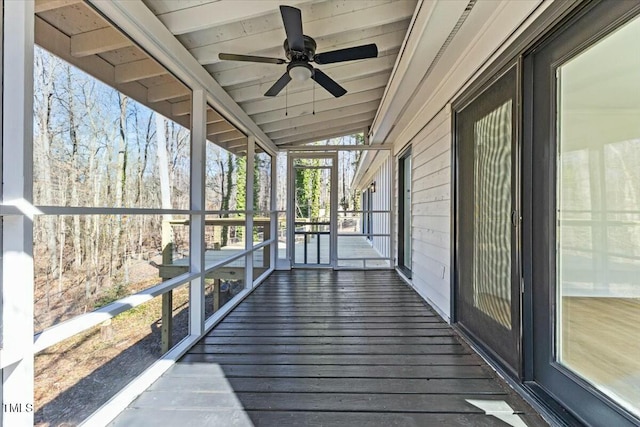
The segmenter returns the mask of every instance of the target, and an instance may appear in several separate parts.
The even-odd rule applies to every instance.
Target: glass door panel
[[[534,123],[525,149],[531,152],[531,195],[527,198],[532,212],[526,228],[531,233],[526,240],[531,246],[532,347],[532,378],[542,391],[558,400],[586,425],[637,426],[640,420],[640,248],[640,53],[637,42],[640,38],[640,6],[633,2],[596,2],[568,23],[542,46],[525,58],[525,88],[530,88],[526,119]]]
[[[290,223],[292,262],[294,266],[305,267],[332,267],[335,250],[333,237],[335,224],[333,208],[335,195],[332,194],[332,186],[335,179],[334,174],[335,161],[333,157],[321,156],[305,156],[301,154],[292,157],[291,170],[291,184],[292,190],[290,197],[292,210]]]
[[[412,240],[411,227],[411,207],[412,185],[412,175],[411,156],[409,153],[403,160],[403,187],[404,191],[403,206],[403,236],[406,236],[403,240],[404,251],[403,252],[403,264],[410,272],[412,268],[412,251],[411,244]]]
[[[514,120],[516,82],[516,72],[513,68],[457,114],[458,142],[457,225],[458,247],[457,262],[456,311],[459,323],[516,374],[519,370],[519,277],[514,242],[517,237],[514,219],[516,215],[515,154],[513,147],[515,143]]]
[[[556,294],[556,360],[634,413],[640,416],[640,51],[637,46],[640,35],[640,17],[631,22],[559,67],[556,72],[558,112],[557,117],[557,188],[556,193],[557,215],[556,225],[557,245]]]

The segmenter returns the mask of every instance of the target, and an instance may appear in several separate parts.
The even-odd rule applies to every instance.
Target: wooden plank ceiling
[[[294,145],[366,130],[372,123],[416,7],[417,0],[327,0],[323,1],[297,0],[181,0],[142,0],[145,4],[268,136],[279,146]],[[276,97],[270,98],[263,95],[286,70],[286,65],[220,61],[217,56],[220,52],[286,58],[282,46],[286,36],[279,10],[281,3],[301,9],[304,33],[316,39],[318,53],[376,42],[379,52],[378,58],[324,65],[314,64],[346,89],[349,93],[339,98],[335,98],[311,80],[300,82],[293,81]]]

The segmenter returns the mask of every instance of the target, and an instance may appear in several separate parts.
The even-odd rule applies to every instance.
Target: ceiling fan
[[[375,43],[316,54],[316,41],[312,38],[303,34],[302,28],[301,11],[295,7],[285,6],[279,6],[287,37],[284,42],[284,50],[288,61],[284,59],[267,57],[224,53],[219,53],[219,59],[226,60],[278,64],[287,64],[287,70],[264,95],[272,97],[276,96],[291,80],[304,81],[311,78],[335,97],[339,97],[345,94],[346,90],[322,71],[311,66],[309,62],[314,62],[319,65],[377,57],[378,51]]]

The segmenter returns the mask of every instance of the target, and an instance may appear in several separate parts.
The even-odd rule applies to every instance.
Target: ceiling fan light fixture
[[[305,64],[302,64],[293,66],[289,69],[289,74],[292,79],[296,81],[300,81],[301,82],[306,81],[311,78],[312,74],[311,68]]]
[[[321,70],[310,66],[309,61],[320,65],[378,57],[377,45],[373,43],[316,54],[317,44],[313,38],[303,34],[301,11],[294,7],[282,5],[280,9],[285,31],[287,36],[283,44],[286,57],[290,61],[287,66],[287,71],[263,94],[268,97],[275,97],[293,80],[303,82],[312,79],[336,98],[343,96],[348,91]],[[277,58],[247,55],[220,53],[218,58],[226,60],[278,64],[284,64],[288,61]]]

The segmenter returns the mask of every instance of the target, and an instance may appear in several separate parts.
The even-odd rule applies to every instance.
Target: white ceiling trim
[[[394,75],[392,77],[381,103],[380,109],[373,123],[370,136],[372,143],[383,143],[410,101],[414,99],[417,88],[423,80],[428,69],[445,41],[455,26],[469,2],[468,0],[433,0],[423,2],[417,14],[414,27],[411,31],[405,49],[402,53]]]
[[[416,97],[407,103],[404,116],[398,118],[398,127],[389,133],[389,140],[407,143],[424,125],[424,121],[433,118],[441,108],[452,101],[457,94],[464,90],[477,74],[500,52],[514,40],[515,34],[520,34],[524,28],[545,10],[552,3],[540,0],[522,0],[518,1],[502,0],[491,2],[478,2],[460,31],[429,76],[416,91]]]

